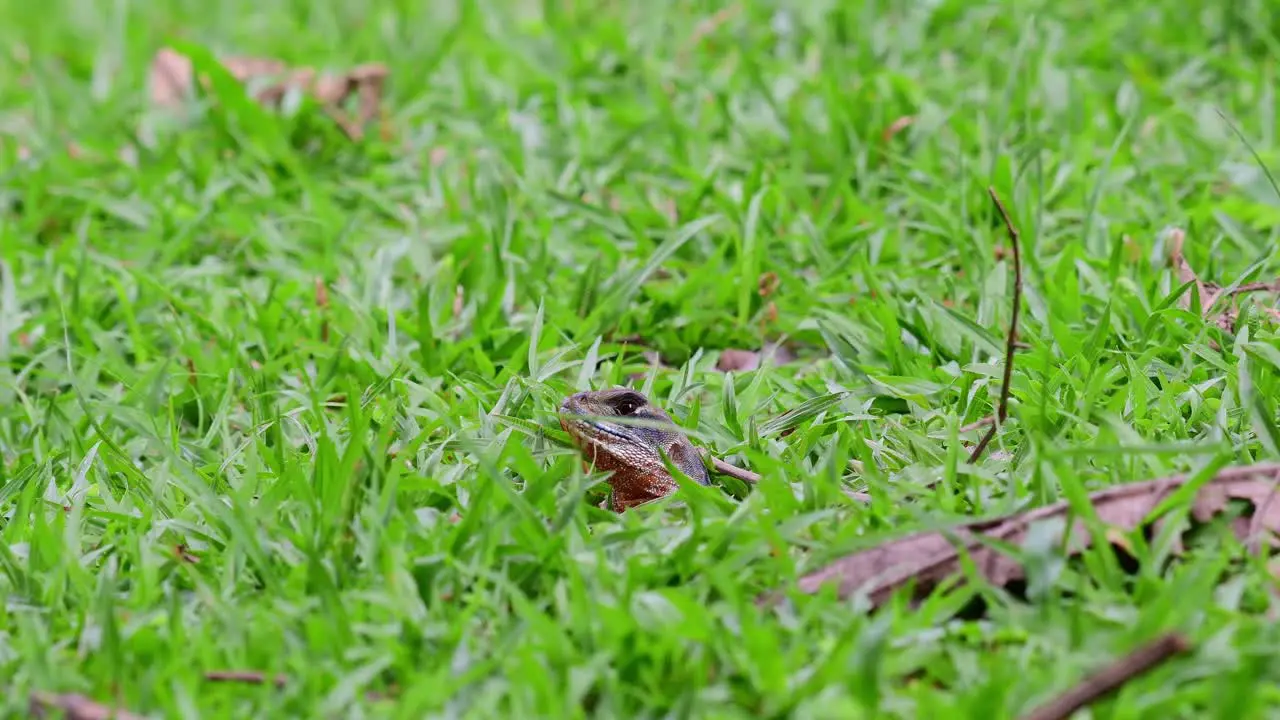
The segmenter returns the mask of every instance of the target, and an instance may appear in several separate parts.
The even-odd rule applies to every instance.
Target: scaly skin
[[[630,389],[617,389],[578,393],[565,399],[561,407],[561,425],[584,455],[584,465],[611,472],[611,510],[620,513],[631,507],[666,496],[678,489],[678,485],[664,466],[659,450],[664,451],[674,467],[702,485],[710,485],[710,478],[697,450],[666,413],[651,403],[644,395]],[[613,422],[610,418],[623,418],[662,423],[664,427]]]

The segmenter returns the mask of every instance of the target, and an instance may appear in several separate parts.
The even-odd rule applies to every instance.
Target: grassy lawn
[[[1270,295],[1249,296],[1229,331],[1179,301],[1193,293],[1170,263],[1171,241],[1184,232],[1186,259],[1203,280],[1225,286],[1279,276],[1280,197],[1264,167],[1280,168],[1275,81],[1280,14],[1266,2],[772,2],[492,0],[477,3],[0,0],[0,611],[0,717],[25,717],[31,692],[77,693],[157,718],[1019,717],[1116,657],[1168,630],[1185,634],[1194,648],[1094,707],[1092,718],[1275,716],[1280,709],[1280,591],[1266,563],[1214,532],[1125,573],[1106,549],[1069,562],[1037,533],[1027,540],[1025,593],[975,582],[914,607],[902,593],[876,612],[827,590],[763,608],[755,600],[847,553],[911,532],[1043,505],[1119,483],[1279,458],[1280,348]],[[555,411],[567,393],[629,384],[655,400],[719,457],[764,476],[754,487],[726,477],[618,516],[599,507],[609,486],[562,442]],[[163,46],[336,69],[379,61],[390,70],[379,118],[354,142],[313,105],[279,114],[218,85],[182,118],[148,106],[147,65]],[[1008,418],[979,463],[965,462],[999,396],[1014,274],[1005,230],[986,193],[994,185],[1021,231],[1024,300]],[[717,368],[723,350],[754,350],[781,340],[794,357],[728,373]],[[209,682],[208,671],[283,673],[283,687]]]

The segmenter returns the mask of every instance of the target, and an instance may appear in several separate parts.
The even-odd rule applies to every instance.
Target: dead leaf
[[[1177,227],[1170,231],[1169,237],[1171,245],[1171,262],[1178,273],[1180,283],[1194,282],[1204,316],[1208,317],[1213,303],[1220,293],[1220,288],[1211,285],[1207,285],[1201,281],[1186,259],[1184,253],[1185,232]],[[1190,297],[1184,295],[1179,301],[1179,306],[1183,309],[1191,309]]]
[[[314,278],[314,291],[315,303],[318,308],[322,310],[327,309],[329,305],[329,297],[327,285],[322,277],[318,276]]]
[[[764,313],[761,324],[763,333],[763,326],[775,323],[778,319],[778,311],[776,303],[769,301],[764,309]]]
[[[767,345],[762,351],[754,351],[738,349],[728,349],[722,350],[716,365],[716,369],[722,372],[744,372],[759,369],[762,359],[770,360],[773,365],[777,366],[790,363],[796,359],[794,353],[784,345],[779,344]]]
[[[915,120],[914,116],[902,116],[893,121],[882,133],[882,141],[887,142],[905,129],[913,124]]]
[[[716,368],[722,372],[737,372],[754,370],[759,367],[759,354],[753,351],[736,349],[726,349],[721,352]]]
[[[465,307],[465,290],[462,284],[455,285],[455,292],[451,306],[451,316],[455,318],[460,317]]]
[[[1213,309],[1213,304],[1224,296],[1229,297],[1257,292],[1280,293],[1280,279],[1270,282],[1255,282],[1243,284],[1228,290],[1215,283],[1202,281],[1190,266],[1183,252],[1185,233],[1180,229],[1176,228],[1170,231],[1171,252],[1170,250],[1171,263],[1178,272],[1180,283],[1194,282],[1200,299],[1202,310],[1202,316],[1206,321],[1210,321],[1230,335],[1235,333],[1240,311],[1237,307],[1229,306],[1215,313]],[[1280,313],[1271,307],[1259,305],[1262,310],[1274,318],[1280,319]],[[1185,310],[1190,310],[1190,296],[1184,296],[1179,299],[1179,307]],[[1212,346],[1217,347],[1216,342],[1211,341]]]
[[[320,73],[311,67],[290,68],[278,59],[230,56],[218,59],[231,75],[244,84],[254,83],[253,97],[265,106],[277,106],[291,90],[308,94],[325,109],[351,139],[357,140],[363,137],[365,125],[377,114],[385,81],[389,74],[387,67],[378,63],[360,65],[341,73]],[[189,58],[170,48],[162,48],[153,59],[149,72],[149,92],[153,104],[163,108],[174,108],[182,105],[191,93],[194,82],[192,63]],[[356,117],[352,117],[340,106],[353,96],[357,99]]]
[[[31,693],[29,701],[29,712],[33,718],[60,717],[64,720],[143,720],[143,716],[121,709],[113,708],[100,704],[85,696],[74,693],[49,693],[38,691]]]
[[[1001,586],[1025,576],[1020,561],[981,541],[985,538],[1016,547],[1023,543],[1031,524],[1056,523],[1059,538],[1063,536],[1067,522],[1071,522],[1071,542],[1067,553],[1074,555],[1089,547],[1092,537],[1083,523],[1069,518],[1069,505],[1064,501],[1022,513],[958,526],[945,531],[932,531],[913,534],[853,553],[799,579],[798,586],[803,593],[814,593],[830,583],[835,583],[841,599],[862,591],[874,607],[883,604],[899,589],[914,581],[917,597],[923,597],[946,579],[960,576],[962,552],[967,554],[976,570],[991,584]],[[1244,500],[1252,505],[1249,522],[1237,523],[1233,529],[1240,538],[1265,530],[1270,545],[1280,529],[1280,502],[1269,502],[1280,473],[1280,463],[1236,467],[1224,469],[1197,491],[1190,513],[1192,521],[1204,523],[1225,510],[1230,500]],[[1089,496],[1095,512],[1102,525],[1132,531],[1157,519],[1148,517],[1152,510],[1187,481],[1189,476],[1182,475],[1107,488]]]
[[[776,273],[770,271],[762,274],[758,280],[758,294],[763,298],[767,298],[776,292],[780,283],[780,279]]]
[[[188,548],[185,544],[177,544],[174,549],[176,557],[182,561],[191,564],[196,564],[199,562],[199,558],[190,552]]]

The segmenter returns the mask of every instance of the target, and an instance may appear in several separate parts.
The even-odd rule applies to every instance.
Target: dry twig
[[[710,458],[714,471],[719,474],[735,478],[749,484],[756,484],[761,480],[761,476],[751,471],[738,467],[710,454],[705,454]],[[855,500],[866,503],[871,502],[871,496],[865,493],[846,490],[842,490],[846,495]]]
[[[287,682],[287,677],[283,674],[277,674],[270,682],[265,673],[258,671],[241,671],[232,670],[228,671],[207,671],[204,676],[207,681],[214,682],[240,683],[258,685],[270,683],[281,689]]]
[[[969,432],[994,424],[995,420],[995,415],[989,415],[974,422],[959,428],[958,432],[962,433]]]
[[[251,671],[232,670],[228,671],[210,671],[205,673],[204,677],[206,681],[214,682],[237,683],[255,685],[263,685],[270,684],[279,689],[283,688],[288,682],[287,676],[283,674],[278,674],[269,679],[267,675],[260,671]],[[364,696],[366,700],[372,702],[390,699],[397,691],[394,685],[389,692],[367,691]]]
[[[1114,692],[1131,680],[1147,672],[1173,657],[1191,650],[1190,642],[1178,633],[1170,633],[1140,647],[1106,667],[1087,677],[1072,688],[1026,715],[1023,720],[1065,720],[1078,710]]]
[[[1008,233],[1013,256],[1014,272],[1014,284],[1011,317],[1006,342],[1005,362],[1000,395],[995,418],[991,426],[972,452],[968,460],[970,464],[975,463],[983,454],[1007,416],[1013,366],[1018,343],[1017,338],[1021,301],[1022,273],[1020,250],[1020,235],[993,186],[988,188],[989,195],[1001,215]]]

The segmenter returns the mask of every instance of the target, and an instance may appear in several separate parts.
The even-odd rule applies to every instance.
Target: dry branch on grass
[[[917,597],[923,597],[949,578],[960,578],[966,555],[978,574],[997,587],[1025,577],[1021,561],[992,546],[991,541],[1019,547],[1033,524],[1055,523],[1059,544],[1070,523],[1070,542],[1065,552],[1073,556],[1088,548],[1093,539],[1085,523],[1071,513],[1070,505],[1064,501],[1029,511],[953,527],[947,530],[915,533],[849,555],[801,578],[797,585],[803,593],[815,593],[833,583],[841,599],[864,592],[873,607],[882,605],[898,590],[914,582]],[[1202,523],[1225,511],[1232,500],[1246,501],[1252,510],[1233,520],[1232,529],[1236,536],[1258,545],[1280,531],[1280,502],[1271,502],[1280,476],[1280,463],[1225,468],[1195,491],[1190,510],[1191,520]],[[1132,530],[1164,520],[1148,516],[1167,498],[1186,484],[1190,477],[1182,475],[1107,488],[1089,495],[1094,514],[1103,525]],[[774,601],[777,594],[761,597],[761,603]]]
[[[37,691],[30,695],[28,712],[32,718],[60,718],[64,720],[143,720],[143,716],[123,709],[113,708],[76,693],[52,693]]]
[[[1025,716],[1022,720],[1066,720],[1078,710],[1111,694],[1130,681],[1176,656],[1190,651],[1191,646],[1188,640],[1176,633],[1170,633],[1140,647],[1106,667],[1087,677],[1071,689]]]
[[[244,671],[233,670],[229,671],[212,671],[205,673],[205,680],[212,682],[239,683],[257,685],[271,684],[278,688],[284,687],[287,683],[287,677],[283,674],[278,674],[269,679],[265,673],[258,671]]]
[[[989,187],[988,191],[993,203],[1001,216],[1009,238],[1013,261],[1014,281],[1010,323],[1006,339],[1005,359],[1002,382],[997,410],[986,433],[972,451],[968,459],[969,464],[975,463],[982,455],[1007,417],[1012,373],[1015,356],[1018,346],[1018,326],[1020,314],[1022,285],[1022,267],[1020,249],[1020,235],[994,187]]]
[[[310,67],[292,68],[275,59],[231,56],[218,59],[230,74],[243,83],[256,85],[251,95],[265,106],[278,106],[288,93],[295,91],[307,94],[320,104],[351,139],[357,140],[363,137],[365,127],[378,113],[385,81],[389,73],[385,66],[375,63],[360,65],[340,73],[321,73]],[[153,59],[149,73],[149,92],[153,104],[163,108],[177,107],[184,103],[191,94],[196,81],[191,59],[170,48],[162,48]],[[352,97],[356,98],[356,111],[354,117],[341,107]]]
[[[265,672],[248,670],[228,670],[226,671],[210,671],[205,673],[204,678],[208,682],[234,683],[260,686],[265,685],[271,685],[278,689],[284,688],[289,682],[287,675],[279,674],[268,676]],[[372,702],[390,699],[396,691],[395,687],[389,692],[370,691],[365,693],[365,700]]]
[[[710,458],[713,470],[719,474],[735,478],[749,484],[756,484],[761,480],[761,476],[751,471],[738,467],[706,452],[706,456]],[[844,489],[844,494],[852,499],[861,502],[868,503],[872,500],[868,494]]]

